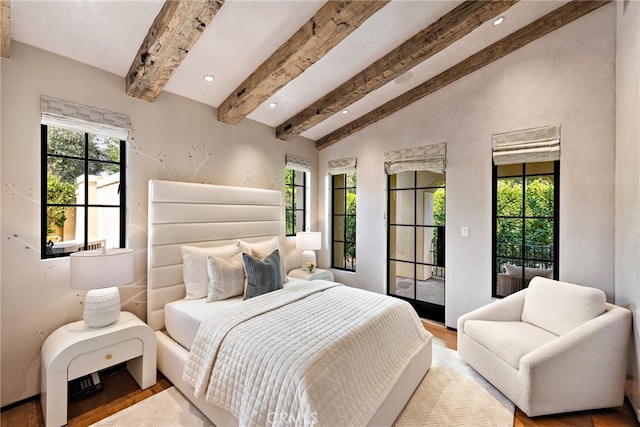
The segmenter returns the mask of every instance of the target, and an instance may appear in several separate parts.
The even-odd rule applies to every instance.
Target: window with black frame
[[[412,304],[420,316],[439,321],[444,321],[445,289],[445,174],[425,171],[405,171],[389,174],[387,186],[388,192],[387,223],[388,235],[387,284],[388,294],[404,299]]]
[[[285,214],[286,236],[295,236],[297,232],[306,230],[306,223],[307,211],[306,207],[307,193],[307,172],[293,169],[285,169]]]
[[[534,276],[550,278],[558,278],[558,211],[559,189],[559,161],[540,162],[498,165],[493,167],[494,197],[493,207],[494,213],[494,231],[493,296],[504,297],[527,287]]]
[[[558,279],[559,209],[561,134],[561,124],[545,126],[492,135],[493,185],[493,227],[492,296],[505,297],[528,287],[531,280],[537,276],[552,279]]]
[[[126,176],[126,150],[125,141],[114,137],[87,132],[68,127],[42,124],[41,129],[42,213],[41,250],[42,258],[49,258],[67,256],[72,252],[103,248],[124,247],[126,238],[125,234]]]
[[[345,173],[332,175],[332,264],[332,268],[340,269],[350,271],[356,271],[356,208],[357,202],[356,187],[357,181],[355,172],[349,172]]]

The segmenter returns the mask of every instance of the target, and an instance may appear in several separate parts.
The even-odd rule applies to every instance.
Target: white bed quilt
[[[322,280],[292,286],[245,301],[241,310],[236,307],[218,313],[201,323],[183,372],[183,379],[194,387],[196,395],[231,412],[242,426],[341,425],[366,425],[384,400],[411,358],[423,347],[429,336],[411,306],[404,301]]]

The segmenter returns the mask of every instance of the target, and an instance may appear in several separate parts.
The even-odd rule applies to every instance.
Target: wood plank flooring
[[[146,390],[140,390],[134,380],[122,364],[102,373],[101,378],[105,386],[103,391],[87,399],[69,404],[68,413],[68,427],[87,426],[138,402],[171,386],[171,383],[159,372],[157,384]],[[517,409],[513,427],[609,427],[640,426],[629,401],[625,400],[625,405],[619,408],[563,414],[543,417],[529,418]],[[37,398],[1,412],[1,427],[44,427],[44,422],[39,399]],[[432,333],[437,340],[449,349],[457,350],[456,332],[448,329],[442,324],[423,320],[424,327]]]

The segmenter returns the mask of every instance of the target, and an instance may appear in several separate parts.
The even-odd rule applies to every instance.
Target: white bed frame
[[[282,195],[281,191],[154,180],[150,180],[149,185],[148,230],[147,323],[155,330],[158,341],[158,369],[197,407],[219,427],[238,425],[238,421],[233,415],[221,408],[194,396],[193,388],[182,380],[182,371],[188,356],[188,351],[170,338],[164,331],[164,304],[184,298],[185,289],[182,277],[182,260],[180,245],[187,245],[207,247],[227,244],[239,238],[249,241],[256,241],[275,236],[283,237],[282,208]],[[387,398],[372,419],[370,425],[389,426],[394,422],[431,365],[431,340],[409,362]]]

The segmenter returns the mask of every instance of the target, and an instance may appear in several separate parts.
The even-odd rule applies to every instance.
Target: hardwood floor
[[[173,385],[160,373],[158,373],[157,382],[154,386],[142,391],[126,369],[126,365],[122,364],[101,372],[101,381],[104,385],[104,390],[86,399],[70,403],[68,407],[68,427],[81,427],[90,425],[119,411],[166,389]],[[1,427],[45,427],[39,397],[11,409],[3,410],[1,416]]]
[[[157,384],[146,390],[141,390],[122,364],[102,373],[101,378],[105,386],[103,391],[87,399],[69,404],[68,413],[68,427],[87,426],[138,402],[171,386],[171,383],[159,372]],[[629,401],[625,400],[625,405],[619,408],[563,414],[543,417],[529,418],[516,408],[514,427],[607,427],[640,426]],[[44,426],[44,422],[39,399],[36,398],[13,408],[1,411],[1,427],[37,427]],[[442,324],[423,320],[424,327],[434,335],[435,339],[448,348],[457,350],[456,332],[448,329]]]

